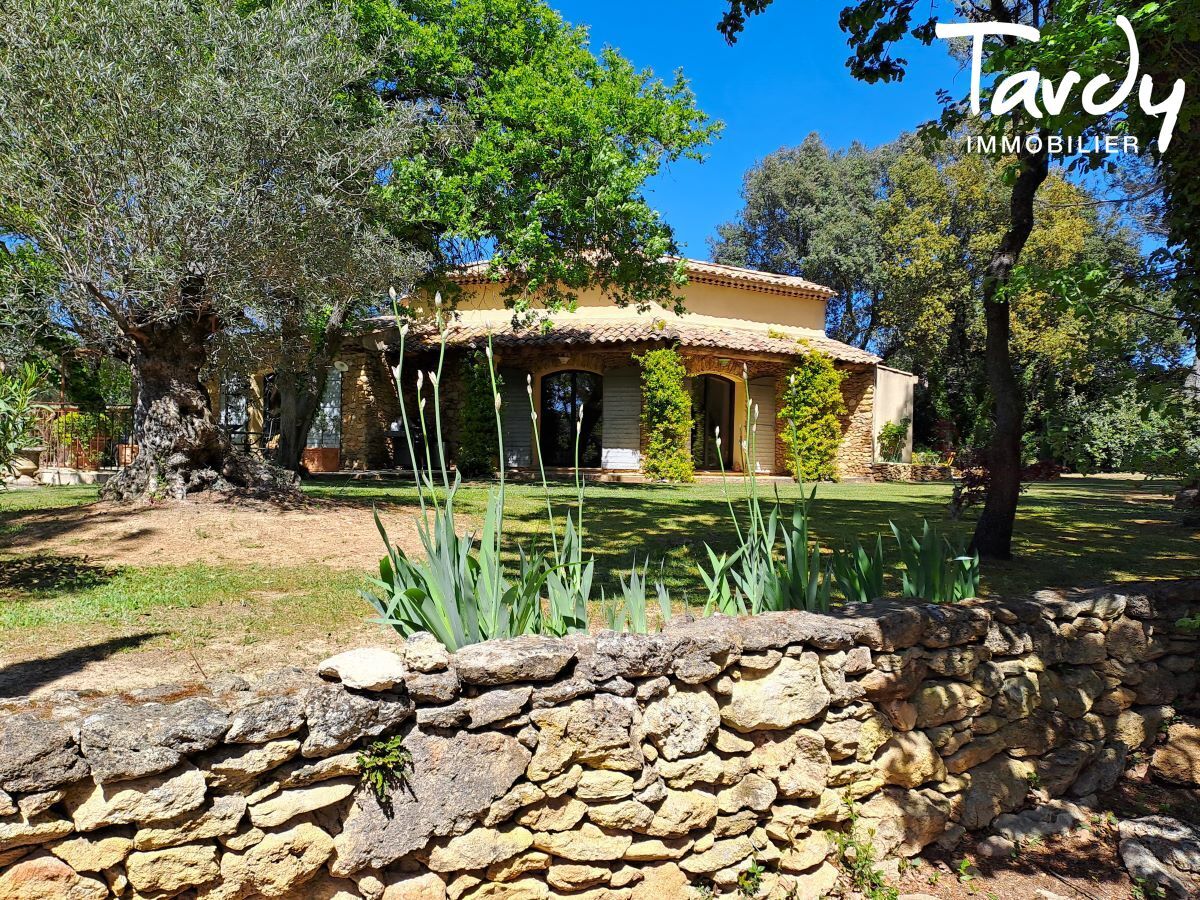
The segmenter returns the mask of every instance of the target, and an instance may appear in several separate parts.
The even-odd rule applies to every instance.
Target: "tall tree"
[[[991,474],[990,490],[972,540],[972,547],[985,557],[1009,559],[1020,488],[1023,400],[1013,364],[1011,344],[1012,319],[1007,287],[1035,224],[1034,200],[1050,171],[1045,129],[1020,106],[1004,115],[988,119],[985,126],[992,135],[1020,138],[1041,137],[1037,144],[1022,140],[1012,165],[1006,192],[1008,211],[999,242],[986,265],[979,283],[986,327],[984,360],[992,405],[993,428],[988,457]],[[843,9],[838,20],[854,52],[846,62],[854,77],[870,82],[898,80],[905,75],[906,59],[891,55],[895,44],[910,35],[929,44],[934,38],[936,14],[913,27],[916,0],[861,0]],[[1039,0],[991,0],[985,5],[954,5],[948,13],[967,20],[1042,25],[1052,6]],[[718,26],[732,43],[744,27],[747,15],[764,12],[772,0],[729,0],[727,13]],[[946,138],[965,120],[965,105],[957,102],[946,109],[938,137]],[[988,41],[990,48],[1013,48],[1018,39],[1007,35]]]
[[[876,164],[847,171],[840,166],[853,154],[827,150],[815,136],[796,147],[773,153],[746,174],[743,211],[722,228],[713,249],[719,260],[783,271],[840,287],[846,270],[872,289],[860,301],[870,317],[869,347],[889,361],[922,376],[916,425],[919,440],[950,438],[961,451],[985,446],[991,432],[983,354],[986,328],[979,287],[1008,215],[1003,195],[1006,165],[976,154],[963,154],[956,143],[931,156],[922,142],[908,136],[874,152],[856,151]],[[1101,216],[1102,200],[1056,171],[1050,174],[1038,200],[1039,216],[1011,290],[1013,366],[1027,403],[1022,431],[1026,451],[1054,453],[1045,434],[1070,396],[1095,400],[1091,385],[1124,385],[1129,379],[1158,377],[1178,363],[1184,346],[1170,295],[1144,288],[1139,281],[1139,237],[1110,216]],[[1087,283],[1099,278],[1106,284],[1086,305],[1064,303],[1061,281]],[[847,340],[842,296],[829,309],[828,330]]]
[[[263,285],[284,296],[323,290],[330,273],[324,259],[331,246],[350,276],[376,285],[411,277],[412,253],[369,216],[376,179],[386,180],[386,164],[402,155],[414,128],[409,110],[380,111],[368,128],[345,128],[345,89],[378,66],[377,53],[364,53],[351,17],[308,0],[291,0],[244,16],[222,0],[13,0],[0,13],[0,227],[37,248],[62,277],[57,314],[91,345],[108,348],[131,363],[135,384],[136,461],[110,483],[109,494],[120,497],[175,496],[210,487],[280,488],[277,470],[235,450],[214,419],[202,376],[213,338],[272,302]]]
[[[677,250],[671,231],[644,199],[641,185],[664,165],[685,156],[696,156],[717,130],[698,109],[681,75],[664,83],[609,50],[593,54],[585,30],[569,26],[542,0],[424,0],[420,4],[354,0],[351,5],[367,51],[387,37],[389,50],[377,58],[377,66],[348,91],[350,120],[368,122],[381,106],[411,109],[420,125],[419,135],[390,168],[390,180],[377,191],[376,216],[386,229],[429,253],[434,277],[457,264],[490,255],[494,267],[515,275],[509,299],[519,315],[535,294],[552,305],[570,302],[572,292],[586,284],[598,284],[619,302],[671,301],[676,273],[659,260]],[[357,303],[331,302],[317,307],[298,297],[271,330],[279,341],[276,383],[281,395],[281,431],[277,460],[295,469],[323,392],[325,375],[353,321],[369,307],[360,298]]]
[[[885,297],[882,288],[883,249],[874,211],[881,195],[890,148],[871,151],[857,144],[844,151],[830,151],[815,132],[797,146],[772,152],[745,174],[742,191],[743,207],[734,221],[718,226],[718,239],[712,243],[713,259],[726,264],[747,266],[784,274],[799,275],[833,288],[837,293],[827,306],[827,332],[838,339],[864,348],[877,339]]]

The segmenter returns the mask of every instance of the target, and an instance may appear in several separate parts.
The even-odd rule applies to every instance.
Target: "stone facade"
[[[317,674],[285,669],[251,684],[235,679],[165,702],[110,702],[89,711],[85,697],[55,708],[12,709],[0,719],[0,898],[294,898],[418,900],[570,897],[585,900],[658,900],[693,896],[689,888],[709,885],[718,897],[736,897],[736,877],[755,861],[765,869],[763,897],[820,897],[840,876],[827,831],[847,828],[853,808],[863,841],[873,841],[879,854],[913,856],[933,841],[949,842],[1023,806],[1034,787],[1052,797],[1085,797],[1113,787],[1129,752],[1155,744],[1164,722],[1197,706],[1198,636],[1180,632],[1172,623],[1200,609],[1200,581],[1039,595],[1028,601],[932,606],[881,600],[832,617],[795,612],[735,620],[721,617],[675,622],[660,634],[523,638],[475,645],[451,655],[427,636],[384,650],[355,650],[326,661]],[[405,752],[382,801],[361,777],[359,751],[386,736],[399,737]]]
[[[370,350],[345,356],[351,367],[343,382],[342,465],[350,470],[390,467],[387,428],[400,414],[391,374],[381,352]],[[847,375],[842,388],[848,414],[842,418],[843,436],[838,450],[837,467],[839,478],[870,479],[874,450],[872,428],[875,366],[851,363],[836,364]],[[568,346],[556,348],[539,345],[524,349],[510,346],[496,352],[496,366],[532,376],[535,384],[540,377],[570,368],[600,373],[633,365],[636,355],[653,348],[649,345],[601,346],[584,349]],[[734,432],[741,436],[745,425],[743,371],[751,379],[776,378],[776,409],[780,407],[783,384],[791,365],[787,358],[738,355],[684,348],[680,351],[689,375],[718,375],[735,383]],[[460,437],[463,386],[460,373],[466,351],[460,348],[448,352],[441,389],[444,438],[451,461]],[[415,377],[417,371],[436,368],[436,356],[421,353],[406,360],[405,400],[411,418],[416,419]],[[788,474],[790,451],[784,439],[784,427],[775,427],[775,465],[772,474]],[[730,468],[741,469],[740,458]]]
[[[951,466],[935,465],[924,465],[889,462],[879,462],[870,465],[870,473],[872,480],[882,482],[921,483],[940,481],[950,481],[954,476],[954,470]]]
[[[344,352],[341,358],[350,367],[343,376],[342,391],[341,463],[343,468],[357,470],[391,467],[392,453],[389,444],[390,424],[401,416],[391,372],[383,352],[369,350]]]
[[[837,468],[839,477],[845,479],[870,479],[870,465],[874,462],[874,410],[875,366],[856,366],[847,370],[847,376],[841,385],[847,412],[842,419],[843,433],[837,456]]]

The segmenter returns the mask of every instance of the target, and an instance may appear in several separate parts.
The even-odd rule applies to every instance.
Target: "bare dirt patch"
[[[15,655],[0,657],[0,709],[63,696],[62,692],[79,692],[84,701],[151,689],[200,689],[227,675],[250,678],[288,666],[311,668],[332,654],[362,646],[392,646],[401,640],[395,633],[364,621],[365,616],[355,623],[345,623],[334,632],[317,633],[308,628],[289,635],[274,636],[249,644],[242,643],[234,627],[227,638],[215,638],[198,647],[185,638],[156,631],[153,626],[124,629],[118,634],[76,634],[51,647],[21,647]]]
[[[285,508],[259,503],[203,501],[137,506],[102,501],[75,507],[33,510],[8,519],[9,532],[0,549],[9,553],[77,556],[114,566],[184,565],[197,562],[213,564],[291,566],[317,564],[336,569],[374,570],[383,550],[370,510],[361,505],[312,500],[300,506]],[[393,542],[410,552],[419,549],[412,508],[396,506],[379,511]]]
[[[1019,847],[1009,859],[984,859],[975,852],[976,844],[986,833],[971,834],[952,851],[929,846],[916,865],[906,870],[898,882],[900,893],[922,894],[942,900],[973,898],[980,900],[1041,900],[1051,897],[1079,900],[1148,900],[1164,895],[1155,893],[1152,885],[1136,885],[1125,869],[1119,853],[1118,821],[1150,815],[1166,815],[1200,827],[1200,789],[1170,785],[1154,779],[1145,762],[1136,759],[1113,789],[1101,795],[1092,819],[1082,828]]]

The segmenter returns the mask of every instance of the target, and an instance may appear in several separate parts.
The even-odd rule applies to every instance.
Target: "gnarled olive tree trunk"
[[[179,319],[153,322],[128,330],[133,346],[130,358],[134,385],[133,434],[138,450],[136,457],[105,486],[104,497],[124,500],[179,499],[204,490],[239,490],[258,495],[289,494],[295,490],[294,478],[265,461],[236,449],[213,415],[211,400],[200,376],[207,359],[207,344],[217,325],[214,315],[202,313]]]

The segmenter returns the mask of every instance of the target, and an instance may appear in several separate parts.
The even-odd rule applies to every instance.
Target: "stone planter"
[[[40,455],[45,448],[39,446],[25,448],[19,451],[13,462],[14,474],[19,477],[23,476],[34,477],[38,471]]]
[[[70,467],[46,467],[39,470],[37,474],[37,480],[44,485],[61,486],[87,484],[103,484],[108,481],[113,473],[96,469],[82,469]]]

